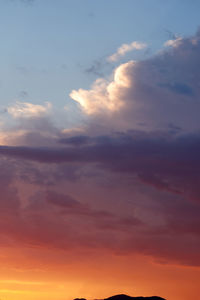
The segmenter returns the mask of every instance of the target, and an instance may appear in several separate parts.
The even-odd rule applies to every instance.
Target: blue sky
[[[0,95],[1,107],[17,100],[38,103],[49,101],[61,107],[70,101],[68,95],[72,89],[88,88],[95,79],[95,75],[84,72],[97,61],[104,62],[105,58],[113,53],[122,43],[129,43],[135,40],[149,44],[151,54],[158,50],[166,40],[170,38],[170,32],[180,35],[187,35],[195,33],[199,24],[199,16],[200,2],[195,0],[190,1],[180,0],[173,1],[153,0],[128,0],[124,1],[118,0],[103,0],[99,1],[89,0],[57,0],[39,0],[31,1],[9,0],[0,0],[0,34],[1,38],[0,57],[1,64],[0,77]],[[144,54],[131,54],[133,59],[142,59]],[[102,71],[105,75],[113,66]]]

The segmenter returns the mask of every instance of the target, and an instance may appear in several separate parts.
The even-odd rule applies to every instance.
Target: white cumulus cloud
[[[79,103],[84,112],[90,115],[101,112],[105,113],[106,112],[111,112],[119,110],[123,104],[121,100],[121,91],[128,88],[131,83],[128,74],[130,70],[131,70],[135,63],[134,61],[128,61],[130,62],[120,65],[114,72],[113,81],[108,81],[104,79],[100,78],[95,81],[90,90],[78,89],[80,90],[73,90],[70,95],[72,99]]]
[[[90,115],[94,122],[100,121],[101,126],[112,128],[114,130],[144,128],[148,130],[166,128],[170,127],[188,130],[199,130],[199,117],[200,103],[199,99],[200,91],[200,75],[199,66],[197,62],[200,61],[200,33],[198,30],[197,34],[191,37],[179,38],[172,41],[168,41],[167,46],[164,50],[149,58],[141,61],[130,61],[116,68],[111,80],[97,79],[89,90],[80,89],[71,91],[73,92],[69,95],[82,106],[83,111]]]

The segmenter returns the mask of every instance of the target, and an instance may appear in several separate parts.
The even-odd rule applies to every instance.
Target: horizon
[[[200,118],[200,23],[199,19],[200,1],[196,0],[98,0],[0,0],[1,67],[0,72],[0,293],[0,300],[72,300],[76,298],[101,299],[122,294],[138,297],[158,296],[168,300],[198,299],[200,272]]]

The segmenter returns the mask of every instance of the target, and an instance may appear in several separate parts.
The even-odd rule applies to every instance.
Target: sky
[[[57,0],[0,0],[0,118],[0,300],[70,300],[80,296],[89,299],[104,298],[116,294],[126,293],[132,296],[160,296],[168,300],[179,300],[198,299],[200,272],[200,151],[200,29],[199,18],[200,2],[196,0]]]

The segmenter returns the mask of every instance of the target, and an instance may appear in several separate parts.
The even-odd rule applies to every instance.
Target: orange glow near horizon
[[[147,296],[158,295],[170,300],[187,300],[191,297],[197,297],[198,293],[198,284],[200,273],[200,269],[196,268],[157,264],[144,256],[126,256],[108,255],[102,252],[102,257],[95,257],[87,258],[83,263],[79,257],[75,258],[71,262],[61,265],[49,262],[48,266],[41,261],[38,255],[38,263],[29,261],[23,259],[23,252],[18,259],[15,268],[10,264],[5,262],[5,264],[1,263],[0,282],[0,299],[13,300],[58,300],[70,300],[79,297],[84,297],[88,299],[105,298],[115,294],[124,293],[134,296]],[[12,260],[12,250],[7,258]]]

